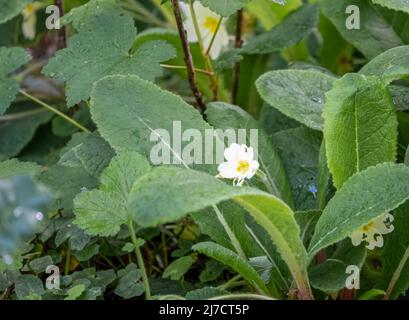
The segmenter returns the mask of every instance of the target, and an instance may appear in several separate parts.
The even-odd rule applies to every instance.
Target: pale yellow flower
[[[217,59],[221,53],[229,44],[229,36],[224,21],[222,21],[218,31],[217,28],[220,18],[220,16],[202,5],[196,0],[193,5],[202,39],[204,48],[202,49],[207,50],[215,33],[217,32],[216,36],[209,54],[212,59]],[[196,33],[192,16],[190,11],[185,4],[182,8],[186,16],[185,26],[189,42],[194,43],[199,41]]]
[[[22,14],[23,18],[22,29],[23,34],[27,39],[32,40],[35,38],[36,32],[36,27],[37,19],[36,12],[42,7],[41,3],[37,2],[34,2],[27,4],[25,8],[23,9]]]
[[[356,246],[360,245],[362,242],[366,242],[366,247],[372,251],[375,247],[382,247],[384,243],[383,236],[381,235],[387,234],[393,231],[395,227],[391,224],[393,221],[393,216],[389,213],[382,214],[383,215],[366,225],[353,232],[350,236],[353,245]]]
[[[233,182],[234,185],[241,186],[245,179],[249,179],[253,177],[256,173],[259,167],[258,161],[254,160],[254,149],[243,144],[241,145],[234,143],[228,148],[224,150],[224,156],[227,162],[221,163],[218,167],[219,177],[229,179],[234,179]]]

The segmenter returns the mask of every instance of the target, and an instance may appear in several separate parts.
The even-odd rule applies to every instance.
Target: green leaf
[[[92,0],[78,7],[75,7],[60,19],[60,24],[64,26],[72,22],[73,27],[78,31],[86,29],[89,30],[94,28],[98,26],[99,22],[99,16],[103,16],[114,15],[119,16],[124,13],[119,4],[118,0]]]
[[[344,38],[351,43],[369,59],[371,59],[385,51],[391,48],[402,45],[402,41],[393,29],[376,9],[371,4],[368,0],[322,0],[320,3],[322,12],[335,26]],[[351,5],[355,5],[359,8],[360,20],[360,28],[351,30],[347,29],[346,24],[346,20],[349,15],[345,13],[346,8]]]
[[[0,0],[0,9],[1,7],[0,16],[0,24],[6,22],[21,13],[21,12],[24,8],[31,0],[12,0],[14,1],[6,0]],[[1,58],[0,61],[2,60]]]
[[[409,177],[409,168],[401,164],[384,163],[367,169],[361,172],[355,174],[349,179],[328,203],[319,220],[309,247],[309,254],[311,258],[320,250],[345,238],[354,231],[366,225],[377,218],[384,213],[395,209],[409,198],[409,184],[406,182]]]
[[[210,257],[228,266],[241,275],[253,286],[254,286],[265,293],[268,293],[268,289],[261,278],[253,267],[245,260],[239,256],[234,252],[219,245],[215,243],[209,242],[203,242],[192,246],[193,250],[197,251]]]
[[[41,167],[38,165],[34,163],[30,162],[21,162],[17,159],[12,159],[1,162],[0,163],[0,178],[6,178],[14,176],[23,175],[35,175],[40,172]]]
[[[98,134],[94,133],[87,136],[84,141],[69,151],[76,161],[76,163],[83,167],[89,174],[97,178],[98,178],[103,170],[107,167],[115,153],[108,143],[101,137]]]
[[[211,298],[228,294],[228,292],[224,290],[218,288],[210,287],[204,287],[199,289],[193,290],[187,293],[185,297],[188,300],[207,300]]]
[[[67,105],[71,106],[88,99],[94,82],[106,76],[116,74],[136,74],[147,80],[152,80],[161,74],[160,62],[168,60],[174,57],[175,51],[173,47],[164,41],[154,41],[146,43],[133,52],[129,52],[137,33],[133,19],[128,16],[103,15],[95,18],[98,23],[97,27],[90,30],[81,30],[78,34],[71,37],[68,42],[68,48],[61,50],[52,58],[44,69],[44,73],[49,76],[66,82]]]
[[[169,278],[172,280],[179,280],[183,277],[185,273],[187,273],[193,264],[194,263],[194,259],[190,256],[184,256],[172,262],[164,271],[162,277],[165,278]]]
[[[250,54],[264,54],[278,52],[284,49],[292,46],[299,42],[308,36],[316,26],[318,19],[318,9],[316,5],[305,5],[296,11],[290,14],[279,24],[269,31],[260,35],[250,38],[243,48],[241,53]]]
[[[31,141],[39,127],[49,121],[53,114],[42,108],[32,108],[28,103],[27,105],[18,103],[10,107],[6,114],[0,116],[0,160],[4,160],[18,155],[23,149]]]
[[[27,53],[23,48],[10,48],[0,47],[0,115],[4,113],[11,103],[15,98],[20,88],[20,83],[14,78],[7,76],[12,72],[30,60],[30,57]],[[3,6],[7,6],[7,4],[1,4],[0,2],[0,7],[2,7],[2,13],[3,11]],[[1,20],[1,13],[0,18]]]
[[[119,232],[121,225],[128,223],[131,217],[128,208],[128,200],[131,188],[140,177],[150,170],[150,166],[144,157],[136,153],[124,153],[115,157],[101,175],[101,183],[100,190],[85,191],[77,195],[74,201],[74,210],[76,217],[74,223],[91,235],[110,236],[114,236]]]
[[[299,128],[291,129],[279,131],[272,136],[272,142],[276,145],[287,173],[290,178],[291,189],[297,210],[308,210],[317,208],[316,199],[317,188],[319,151],[322,139],[322,134],[318,131],[303,127]]]
[[[200,0],[201,3],[205,6],[209,8],[213,11],[225,17],[227,17],[231,15],[245,6],[250,0]]]
[[[243,57],[240,53],[239,49],[236,48],[231,50],[223,52],[218,58],[217,60],[213,62],[213,65],[215,72],[220,73],[225,70],[232,69],[236,63],[242,61]]]
[[[374,77],[367,77],[354,74],[348,74],[341,79],[335,82],[332,90],[327,93],[327,100],[323,115],[325,120],[324,131],[328,166],[333,176],[335,186],[339,189],[351,175],[373,165],[384,162],[395,161],[397,140],[397,122],[396,109],[393,103],[386,84]]]
[[[407,87],[399,85],[390,85],[389,88],[391,94],[393,99],[393,101],[398,111],[404,111],[409,110],[409,87]]]
[[[382,288],[386,290],[386,299],[396,299],[408,289],[409,285],[409,206],[409,202],[407,202],[395,210],[393,225],[394,229],[391,235],[387,238],[385,247],[382,252],[382,274],[380,283]]]
[[[43,256],[45,257],[36,258],[29,262],[29,267],[30,265],[29,271],[30,269],[33,270],[35,272],[39,273],[44,272],[46,271],[47,267],[54,264],[52,259],[51,256]]]
[[[142,277],[141,273],[139,269],[137,269],[136,265],[132,263],[128,265],[125,269],[121,269],[118,273],[119,281],[117,286],[115,289],[114,293],[119,296],[125,299],[130,299],[139,296],[143,294],[145,290],[142,281]]]
[[[63,299],[66,300],[77,300],[82,294],[86,289],[85,285],[81,284],[80,284],[70,288],[67,292],[67,297]]]
[[[337,248],[333,254],[322,263],[310,268],[309,275],[312,287],[328,292],[335,292],[345,288],[347,279],[349,275],[345,272],[349,265],[354,265],[361,269],[366,257],[366,250],[364,246],[354,247],[348,238]]]
[[[381,77],[384,82],[389,83],[395,80],[409,76],[409,46],[402,46],[400,47],[392,48],[382,53],[373,59],[360,70],[360,74],[368,76],[377,76]]]
[[[74,168],[58,165],[54,165],[40,175],[39,180],[51,190],[57,193],[57,200],[54,206],[55,209],[63,209],[68,212],[72,209],[74,197],[84,188],[92,189],[97,186],[97,180],[89,175],[83,168]]]
[[[291,208],[294,204],[292,199],[290,185],[286,173],[282,164],[278,153],[264,131],[259,125],[258,122],[245,111],[239,107],[225,103],[219,102],[208,104],[206,112],[207,118],[210,124],[219,129],[228,130],[234,129],[237,137],[239,136],[239,130],[246,130],[246,145],[251,146],[256,141],[252,141],[251,130],[257,130],[257,147],[258,154],[254,156],[260,164],[260,168],[266,175],[267,185],[267,191],[284,200]],[[259,181],[257,185],[262,188],[266,186]],[[253,185],[252,181],[249,182]]]
[[[400,11],[404,12],[409,13],[409,9],[408,2],[405,0],[370,0],[375,4],[377,4],[393,10]]]
[[[37,277],[33,275],[22,275],[16,280],[15,284],[15,288],[16,294],[19,300],[25,300],[30,299],[30,296],[35,295],[40,296],[45,293],[45,292],[42,281]]]
[[[274,107],[287,116],[315,130],[322,130],[323,126],[322,112],[324,108],[325,100],[325,93],[330,90],[335,78],[318,71],[312,70],[280,70],[269,72],[261,76],[256,82],[256,86],[262,98],[267,102],[268,106]]]
[[[157,129],[167,130],[170,136],[179,123],[181,132],[193,128],[199,130],[204,136],[206,129],[214,130],[211,126],[205,122],[199,112],[185,102],[178,96],[163,90],[150,82],[145,81],[136,76],[111,76],[103,79],[95,84],[92,94],[91,103],[91,111],[93,119],[97,125],[100,133],[117,152],[126,151],[137,151],[152,159],[151,154],[155,154],[158,145],[169,154],[171,162],[180,164],[180,159],[185,159],[182,152],[187,145],[192,144],[192,140],[181,141],[180,148],[176,148],[172,145],[179,142],[172,142],[178,139],[177,132],[172,140],[163,136]],[[204,164],[209,155],[213,160],[213,151],[203,146],[206,141],[202,141],[203,145],[201,160]],[[209,171],[216,175],[216,167],[212,165],[197,164],[191,166],[199,169]]]

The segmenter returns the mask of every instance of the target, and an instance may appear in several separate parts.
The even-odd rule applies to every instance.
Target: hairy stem
[[[59,29],[58,42],[58,48],[61,49],[66,48],[67,46],[67,38],[65,25]],[[60,18],[63,17],[64,13],[64,5],[63,0],[55,0],[55,5],[59,8]]]
[[[232,87],[231,98],[232,104],[236,104],[237,103],[237,99],[239,84],[240,66],[240,62],[236,62],[233,69],[232,83]],[[235,48],[241,48],[243,42],[242,38],[243,18],[243,11],[242,9],[238,11],[237,16],[236,30],[235,43]]]
[[[133,245],[134,245],[135,253],[137,260],[138,266],[141,271],[142,275],[142,278],[145,290],[145,294],[146,300],[151,300],[151,294],[149,282],[142,254],[136,238],[133,222],[134,221],[129,221],[128,225],[130,232]]]
[[[187,70],[187,67],[185,66],[179,66],[173,65],[161,64],[160,66],[164,68],[171,69],[176,69]],[[196,68],[194,69],[196,73],[201,73],[207,75],[212,75],[214,74],[210,71]]]
[[[194,65],[193,64],[193,60],[187,38],[187,34],[185,29],[183,23],[180,10],[179,1],[177,0],[171,0],[175,18],[179,34],[181,40],[184,53],[184,59],[187,69],[188,78],[189,84],[196,101],[198,110],[202,113],[204,113],[206,106],[203,100],[202,94],[198,88],[197,83]]]
[[[219,30],[223,20],[223,16],[222,18],[221,16],[216,27],[216,29],[213,35],[210,43],[206,51],[206,56],[209,56],[211,50],[214,42]]]
[[[214,70],[211,59],[210,59],[209,55],[206,54],[204,46],[203,41],[202,35],[200,30],[197,17],[194,8],[193,4],[193,0],[189,0],[189,8],[193,23],[197,39],[198,39],[199,47],[204,63],[207,69],[212,72],[213,76],[210,77],[211,83],[211,87],[213,95],[213,99],[214,101],[218,100],[218,79],[216,75],[214,74]],[[220,19],[219,24],[214,36],[216,35],[221,23]]]
[[[73,119],[69,117],[55,108],[51,106],[40,100],[28,93],[23,90],[18,91],[23,95],[39,105],[56,114],[64,119],[69,122],[76,127],[85,132],[90,133],[91,131],[86,128]]]

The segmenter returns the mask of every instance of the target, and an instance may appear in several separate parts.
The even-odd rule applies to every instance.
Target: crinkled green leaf
[[[279,70],[269,72],[261,76],[256,83],[257,88],[262,98],[267,102],[268,106],[274,107],[287,116],[313,129],[322,130],[323,126],[322,112],[325,104],[325,93],[330,90],[335,78],[318,71],[310,70]]]
[[[401,164],[386,163],[371,167],[361,172],[354,174],[342,187],[329,202],[323,212],[318,222],[312,239],[309,248],[309,253],[311,258],[320,250],[345,238],[354,231],[366,225],[386,212],[392,211],[404,202],[409,198],[409,185],[407,182],[409,178],[409,168]]]
[[[175,51],[173,47],[164,41],[154,41],[146,43],[133,52],[129,51],[137,34],[133,19],[128,16],[103,16],[95,18],[99,22],[98,27],[88,30],[83,30],[69,39],[67,49],[60,50],[44,69],[44,73],[49,76],[66,82],[66,93],[68,107],[73,105],[89,98],[93,83],[106,76],[116,74],[136,74],[147,80],[152,80],[161,74],[160,62],[168,60],[174,57]]]
[[[151,169],[145,157],[135,153],[124,153],[115,157],[101,175],[101,183],[100,190],[85,191],[77,195],[74,201],[74,210],[76,215],[75,224],[85,230],[89,235],[113,236],[119,232],[121,225],[129,223],[131,217],[128,208],[128,200],[130,191],[135,182],[143,175]]]
[[[333,89],[326,94],[327,100],[323,115],[325,120],[324,127],[324,132],[328,165],[336,187],[340,188],[347,179],[354,173],[376,164],[390,161],[394,162],[396,157],[397,139],[397,121],[396,110],[386,84],[374,77],[367,77],[354,74],[349,74],[334,83]]]
[[[394,48],[390,49],[382,53],[378,56],[373,59],[360,70],[361,74],[369,76],[378,76],[382,78],[382,80],[388,83],[401,78],[409,76],[409,46],[401,46]]]
[[[21,13],[21,12],[28,3],[32,1],[33,0],[0,0],[0,9],[1,7],[0,16],[0,24],[6,22]]]
[[[77,300],[82,294],[86,289],[85,285],[81,284],[80,284],[70,288],[67,292],[67,297],[63,299],[66,300]]]
[[[114,293],[119,296],[123,298],[128,299],[138,296],[142,295],[145,290],[142,282],[140,269],[137,269],[136,264],[130,264],[124,269],[122,269],[118,272],[119,280],[117,287],[115,289]]]
[[[98,18],[100,16],[117,15],[118,16],[124,13],[120,6],[118,0],[92,0],[80,6],[74,8],[61,18],[60,22],[63,27],[71,22],[75,29],[78,31],[85,29],[89,30],[98,26],[99,23]]]
[[[192,140],[182,141],[180,148],[173,147],[173,140],[177,139],[177,135],[171,137],[175,127],[180,124],[181,132],[194,128],[204,135],[206,129],[214,129],[205,122],[199,112],[185,102],[178,96],[163,90],[150,82],[145,81],[136,76],[110,76],[99,81],[94,87],[91,100],[91,113],[100,133],[117,152],[126,151],[137,151],[152,159],[152,154],[162,153],[156,150],[157,146],[162,146],[165,152],[169,152],[171,163],[181,163],[180,159],[185,160],[182,151],[188,144],[192,144]],[[203,139],[201,163],[205,163],[208,156],[213,157],[213,150],[204,147],[205,139]],[[193,164],[194,168],[209,171],[216,174],[215,165]],[[163,129],[169,132],[170,137],[164,137],[159,129]],[[169,164],[165,162],[156,164]]]
[[[375,4],[380,5],[393,10],[407,12],[405,13],[409,13],[409,3],[405,0],[370,0]]]
[[[39,179],[43,183],[51,190],[57,194],[57,200],[54,206],[57,209],[63,209],[68,212],[72,209],[74,197],[83,189],[92,189],[97,186],[97,180],[91,176],[82,168],[75,168],[58,165],[54,165],[42,173]]]
[[[11,103],[15,98],[19,90],[20,86],[19,82],[11,77],[9,77],[9,73],[14,71],[21,66],[29,61],[30,57],[26,51],[22,48],[18,48],[16,47],[12,48],[0,47],[0,115],[4,113]],[[1,4],[0,2],[1,12],[3,12],[3,6],[6,6],[8,4]]]
[[[30,296],[34,294],[40,296],[45,292],[43,284],[41,280],[37,277],[33,275],[21,275],[17,280],[15,284],[15,289],[17,296],[20,300],[25,300],[30,299]]]
[[[30,162],[22,162],[17,159],[11,159],[1,162],[0,163],[0,178],[4,178],[21,175],[33,175],[37,174],[40,170],[40,166],[34,163]]]
[[[369,59],[371,59],[389,49],[403,44],[401,40],[394,30],[382,16],[371,4],[368,0],[322,0],[320,3],[323,14],[330,20],[345,39],[351,43]],[[354,29],[350,30],[346,28],[346,19],[350,16],[344,12],[349,5],[354,5],[359,8],[360,26],[358,30]]]
[[[269,31],[260,35],[250,38],[243,48],[241,53],[250,54],[264,54],[278,52],[285,48],[292,46],[299,42],[309,35],[316,26],[318,19],[318,9],[316,5],[305,5],[298,10],[290,14],[279,24]]]

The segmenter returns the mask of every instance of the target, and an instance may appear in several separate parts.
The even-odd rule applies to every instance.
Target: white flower
[[[350,236],[353,245],[356,246],[360,245],[364,240],[367,244],[366,247],[372,251],[375,247],[382,247],[384,243],[382,234],[387,234],[393,231],[395,227],[391,224],[393,221],[393,217],[390,213],[386,213],[381,216],[370,223],[353,232]]]
[[[23,17],[22,30],[23,34],[27,39],[32,40],[35,38],[36,30],[36,26],[37,20],[36,11],[37,11],[42,7],[41,3],[37,2],[33,2],[26,5],[22,12]]]
[[[204,47],[203,50],[207,50],[215,33],[217,32],[217,34],[210,51],[210,57],[213,59],[217,59],[224,48],[228,46],[229,38],[226,27],[223,21],[220,26],[218,32],[217,28],[220,18],[220,16],[204,6],[196,0],[193,5],[193,8],[197,18],[198,24]],[[187,33],[188,41],[193,43],[198,42],[198,40],[194,25],[193,19],[191,13],[186,6],[181,6],[187,18],[185,22],[185,26]]]
[[[241,186],[246,178],[249,179],[253,177],[256,173],[259,167],[258,161],[254,160],[254,153],[253,148],[247,146],[243,144],[241,145],[234,143],[228,148],[224,150],[224,156],[227,162],[221,163],[218,167],[219,177],[230,179],[234,179],[233,184]]]

